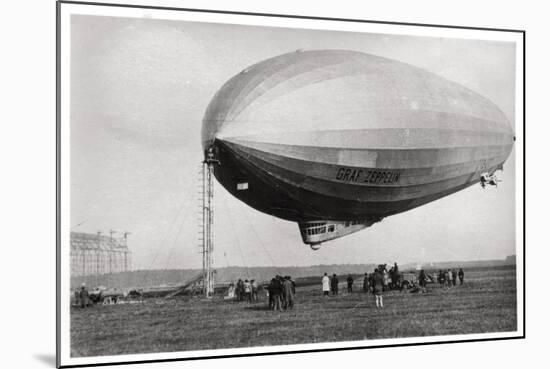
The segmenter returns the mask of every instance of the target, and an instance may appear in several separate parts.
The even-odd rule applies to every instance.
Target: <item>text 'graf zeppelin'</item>
[[[337,171],[336,175],[336,179],[342,181],[350,182],[375,183],[397,183],[400,177],[400,173],[396,171],[386,171],[370,170],[354,169],[341,167]]]

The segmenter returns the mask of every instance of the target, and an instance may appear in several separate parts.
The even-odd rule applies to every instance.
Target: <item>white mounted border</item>
[[[58,5],[58,93],[58,190],[57,259],[58,267],[57,306],[58,310],[57,335],[57,364],[63,366],[73,366],[129,362],[159,361],[219,357],[358,348],[501,339],[524,337],[524,194],[524,128],[524,32],[517,30],[480,29],[429,25],[414,25],[376,23],[370,21],[323,19],[289,18],[279,15],[266,15],[218,13],[214,10],[206,11],[121,7],[97,4],[74,3],[61,1]],[[74,358],[70,358],[70,239],[70,110],[70,71],[71,39],[70,18],[74,14],[142,18],[289,28],[373,33],[516,42],[516,101],[515,112],[516,142],[516,234],[517,332],[454,335],[309,344],[194,351]],[[166,1],[154,1],[154,7],[180,7],[182,2]],[[133,1],[133,5],[142,6],[152,5],[150,1]],[[111,4],[126,4],[120,1],[111,1]]]

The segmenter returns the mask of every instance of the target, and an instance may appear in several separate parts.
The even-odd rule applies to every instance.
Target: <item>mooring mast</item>
[[[212,297],[214,290],[213,250],[213,179],[212,177],[214,164],[218,164],[219,162],[215,157],[213,149],[209,148],[206,153],[203,163],[202,173],[203,173],[202,195],[203,205],[203,242],[202,246],[203,262],[203,293],[207,298]]]

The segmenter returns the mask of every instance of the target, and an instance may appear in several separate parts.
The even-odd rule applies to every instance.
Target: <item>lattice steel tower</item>
[[[203,234],[202,240],[203,272],[203,292],[206,297],[212,297],[214,290],[213,248],[214,247],[213,230],[213,166],[220,163],[215,157],[214,152],[211,147],[206,152],[202,170],[203,178],[202,184],[203,218],[202,230]]]

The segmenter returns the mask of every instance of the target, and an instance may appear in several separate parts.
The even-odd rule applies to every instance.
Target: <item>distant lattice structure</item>
[[[127,233],[124,233],[124,237],[116,238],[112,236],[113,232],[108,236],[104,236],[100,233],[94,234],[75,232],[71,232],[70,239],[71,276],[79,276],[98,275],[128,271],[131,270],[131,252],[127,245]]]

